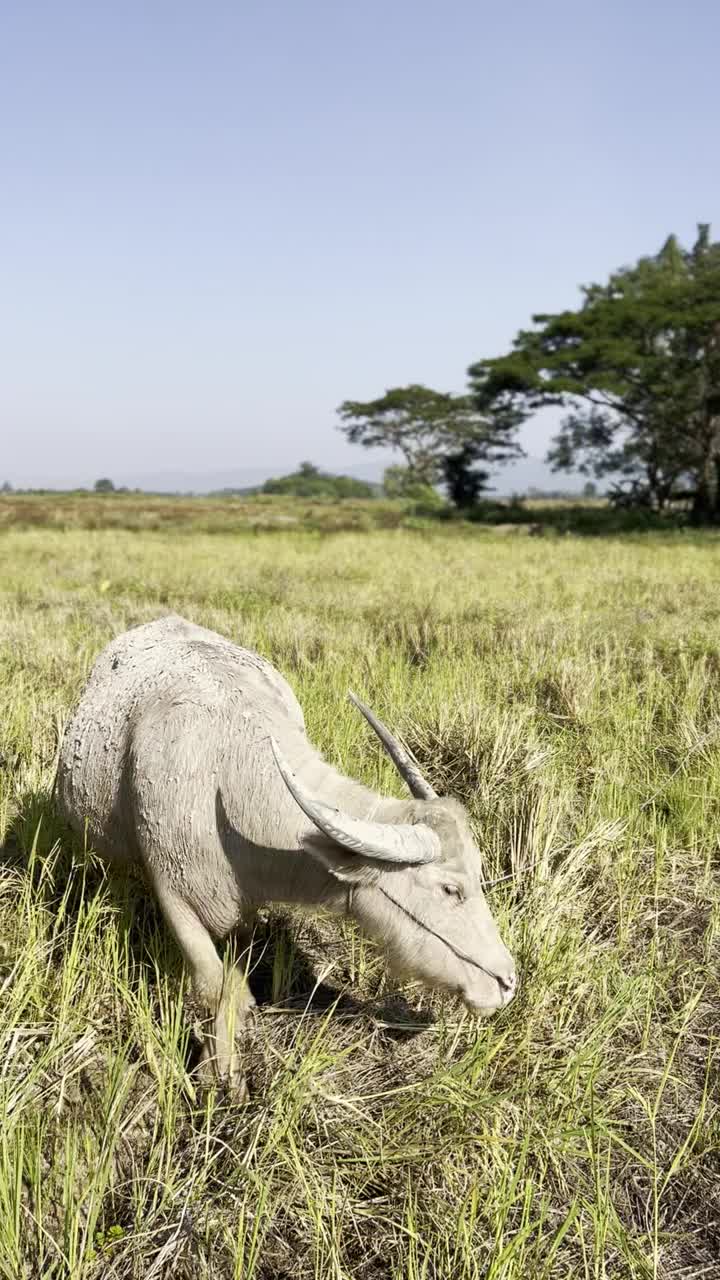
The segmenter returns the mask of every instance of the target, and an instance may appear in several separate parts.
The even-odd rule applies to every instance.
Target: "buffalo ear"
[[[302,840],[302,849],[323,865],[334,878],[342,882],[355,885],[371,885],[379,879],[381,871],[376,860],[368,858],[363,855],[349,852],[336,842],[319,831],[313,831],[305,835]]]

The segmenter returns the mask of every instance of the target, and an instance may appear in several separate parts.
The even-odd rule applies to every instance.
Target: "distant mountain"
[[[139,488],[152,492],[188,492],[202,494],[226,490],[245,491],[260,487],[268,478],[285,475],[294,470],[295,464],[289,463],[285,466],[228,469],[202,473],[167,471],[147,474],[131,473],[114,477],[116,485],[125,485],[130,488]],[[583,476],[554,474],[541,459],[529,457],[514,464],[498,469],[493,475],[490,483],[495,496],[508,496],[514,493],[522,494],[531,488],[580,492],[585,481]],[[384,464],[369,463],[350,466],[318,464],[322,470],[334,474],[341,474],[372,483],[382,483]]]
[[[266,480],[292,473],[298,465],[294,462],[284,465],[216,470],[205,472],[165,471],[152,473],[126,473],[113,476],[115,485],[158,493],[193,493],[198,495],[230,490],[235,492],[250,491],[262,486]],[[375,464],[368,464],[349,467],[341,465],[332,466],[319,463],[320,469],[331,474],[341,474],[372,483],[382,482],[383,467]]]
[[[522,494],[533,488],[548,491],[560,491],[579,494],[587,480],[586,476],[570,473],[553,472],[542,459],[527,457],[514,464],[501,468],[494,472],[489,481],[495,496],[509,496],[513,494]]]
[[[158,493],[189,493],[201,495],[226,490],[247,491],[260,487],[268,478],[286,475],[296,469],[296,461],[282,465],[211,470],[207,472],[168,470],[153,472],[131,471],[115,473],[111,478],[116,486]],[[554,474],[541,459],[529,457],[514,464],[500,468],[493,474],[490,484],[495,497],[526,493],[529,488],[581,492],[584,476]],[[44,488],[61,490],[76,487],[92,488],[96,477],[89,478],[78,474],[52,478],[39,472],[35,477],[6,477],[17,488]],[[332,474],[341,474],[376,484],[381,482],[385,465],[391,462],[390,454],[386,464],[378,462],[361,463],[351,466],[318,462],[321,469]]]

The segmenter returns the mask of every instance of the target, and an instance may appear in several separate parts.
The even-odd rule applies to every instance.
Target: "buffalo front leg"
[[[178,895],[156,886],[161,907],[180,949],[190,973],[194,992],[208,1013],[204,1029],[203,1065],[219,1080],[227,1084],[238,1100],[246,1100],[248,1093],[237,1050],[235,1037],[242,1029],[255,1004],[243,973],[234,965],[224,966],[209,932],[193,910]]]

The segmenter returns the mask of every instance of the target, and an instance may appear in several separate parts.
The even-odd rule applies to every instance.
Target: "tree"
[[[424,508],[444,507],[444,500],[437,487],[426,482],[422,476],[418,477],[414,472],[407,467],[400,465],[396,465],[386,468],[383,474],[383,492],[387,498],[400,498],[420,505]]]
[[[97,494],[114,492],[115,488],[114,484],[110,478],[101,478],[96,481],[94,485],[94,490]]]
[[[520,331],[508,356],[477,363],[468,371],[478,410],[490,416],[513,409],[524,418],[540,406],[559,405],[569,410],[547,457],[553,468],[615,479],[614,493],[622,501],[662,510],[681,491],[691,491],[695,519],[720,518],[720,244],[710,242],[709,227],[701,224],[693,250],[685,251],[671,235],[658,254],[612,274],[606,284],[585,286],[579,310],[533,316],[534,329]]]
[[[521,418],[512,408],[506,415],[499,411],[491,419],[479,412],[473,399],[470,395],[456,396],[413,384],[388,390],[383,397],[368,402],[344,401],[338,412],[343,421],[340,427],[351,443],[359,443],[366,447],[389,447],[400,453],[415,483],[429,485],[445,480],[453,493],[480,492],[488,473],[475,471],[476,464],[481,461],[496,463],[518,456],[522,451],[514,438]]]
[[[442,474],[450,500],[460,509],[469,508],[476,504],[483,490],[487,488],[490,474],[487,470],[475,469],[475,464],[484,457],[483,453],[472,440],[466,442],[458,449],[442,458]]]
[[[377,495],[378,487],[348,476],[335,476],[321,472],[319,468],[310,462],[302,462],[296,472],[282,477],[272,478],[265,482],[261,491],[269,494],[295,496],[306,498],[373,498]]]
[[[399,465],[392,465],[383,471],[383,490],[386,497],[422,501],[438,496],[434,487],[426,482],[407,466]]]

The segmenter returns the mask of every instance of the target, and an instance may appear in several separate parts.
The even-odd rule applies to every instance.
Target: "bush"
[[[315,465],[306,462],[301,464],[297,472],[282,477],[269,479],[262,487],[262,492],[268,494],[312,498],[323,497],[339,499],[350,498],[373,498],[378,495],[379,487],[347,476],[337,476],[321,472]]]

